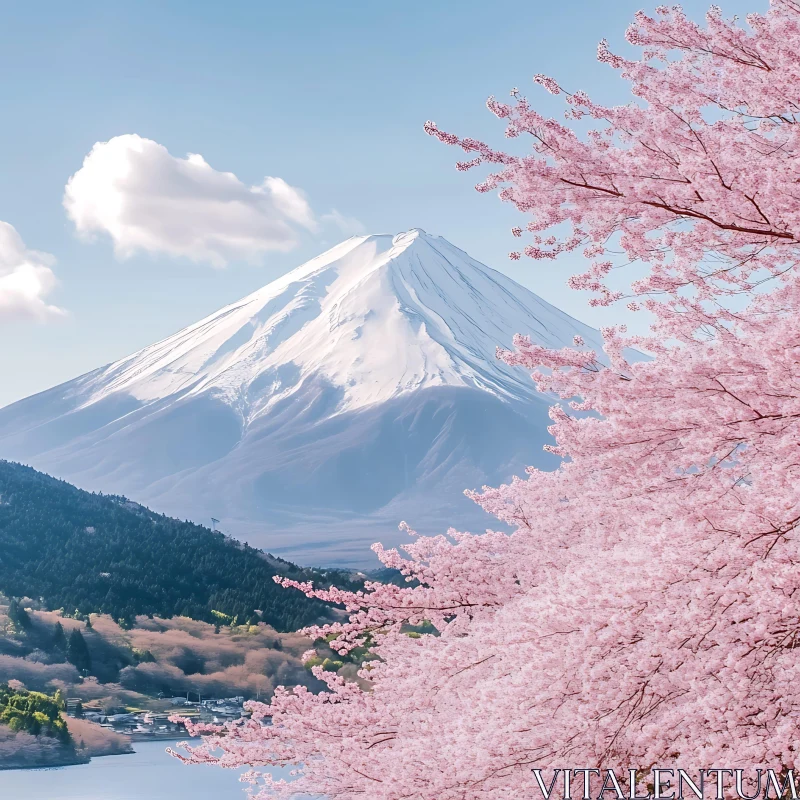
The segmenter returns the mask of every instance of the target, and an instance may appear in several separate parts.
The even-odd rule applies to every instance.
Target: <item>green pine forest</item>
[[[0,591],[8,596],[37,598],[49,609],[63,609],[66,614],[83,617],[91,613],[107,613],[129,626],[137,615],[166,617],[185,616],[212,623],[264,621],[279,631],[293,631],[331,615],[333,609],[296,591],[279,587],[272,579],[277,574],[356,588],[348,573],[303,569],[265,554],[204,527],[157,514],[122,497],[90,493],[22,465],[0,460]]]

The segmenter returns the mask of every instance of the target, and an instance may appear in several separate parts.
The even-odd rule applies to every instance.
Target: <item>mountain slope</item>
[[[138,613],[166,617],[177,615],[215,622],[214,610],[245,621],[253,618],[267,622],[279,631],[293,630],[328,616],[328,606],[277,586],[271,576],[280,574],[320,580],[327,576],[300,571],[292,564],[280,563],[204,527],[158,515],[122,497],[91,494],[19,464],[0,461],[0,592],[10,596],[42,598],[50,609],[111,614],[115,619],[133,620]],[[345,576],[334,577],[339,583]]]
[[[125,494],[166,513],[197,520],[218,517],[226,531],[253,544],[307,563],[371,564],[367,545],[376,539],[397,543],[396,525],[403,518],[422,531],[440,531],[450,525],[483,528],[494,521],[462,496],[463,489],[505,481],[531,463],[544,468],[556,462],[543,452],[550,399],[537,394],[525,372],[495,360],[496,346],[507,346],[518,331],[549,347],[567,347],[576,333],[599,347],[599,333],[562,313],[505,276],[475,261],[445,240],[416,229],[396,236],[367,236],[351,238],[240,301],[132,356],[0,410],[0,456],[33,464],[86,488]]]

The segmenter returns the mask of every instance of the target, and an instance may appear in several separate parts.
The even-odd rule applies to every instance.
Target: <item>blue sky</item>
[[[366,232],[395,232],[418,226],[445,237],[480,260],[507,273],[559,307],[592,324],[610,323],[614,312],[587,309],[584,297],[565,288],[571,264],[511,263],[506,255],[515,246],[508,229],[521,218],[510,208],[471,189],[477,175],[456,173],[453,165],[459,154],[422,133],[427,118],[457,133],[502,142],[502,126],[483,106],[488,94],[505,97],[515,85],[545,109],[559,115],[561,104],[530,83],[537,71],[553,75],[566,87],[585,89],[604,102],[625,102],[625,84],[594,60],[597,41],[605,36],[617,50],[624,50],[623,32],[641,0],[539,2],[535,0],[362,2],[138,2],[4,3],[0,40],[0,99],[4,123],[0,128],[0,220],[15,228],[26,248],[51,254],[56,263],[31,257],[59,281],[46,300],[68,313],[43,320],[0,316],[0,406],[127,355],[255,289],[337,242],[360,225]],[[245,187],[258,186],[270,175],[303,192],[314,222],[292,225],[297,244],[291,250],[227,255],[225,268],[160,250],[113,246],[112,237],[96,225],[83,197],[83,225],[94,237],[79,236],[62,203],[66,184],[95,144],[131,133],[160,144],[176,159],[198,153],[213,170],[233,173]],[[765,8],[765,0],[722,2],[727,16]],[[682,5],[699,17],[709,4],[691,1]],[[338,226],[330,216],[334,211],[352,221]]]

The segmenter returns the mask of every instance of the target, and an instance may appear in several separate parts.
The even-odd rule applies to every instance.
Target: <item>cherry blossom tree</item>
[[[795,651],[800,638],[800,285],[796,266],[800,243],[800,1],[772,0],[768,13],[730,21],[713,7],[702,25],[689,20],[678,6],[637,14],[626,38],[641,54],[633,61],[599,45],[598,58],[631,83],[631,103],[609,109],[543,75],[534,80],[567,102],[566,122],[545,118],[516,90],[511,103],[487,102],[512,138],[528,136],[532,150],[519,156],[426,125],[429,134],[468,153],[461,170],[490,166],[477,190],[497,191],[526,217],[513,232],[524,244],[513,256],[547,260],[572,251],[589,264],[570,284],[591,294],[593,304],[625,303],[655,320],[649,337],[628,336],[622,327],[604,330],[605,353],[590,352],[578,338],[573,349],[549,352],[521,336],[499,357],[529,369],[538,388],[562,399],[552,410],[553,452],[562,457],[561,468],[469,494],[514,531],[413,537],[402,553],[373,546],[382,562],[408,576],[408,586],[370,584],[356,594],[283,581],[314,596],[345,605],[349,621],[310,631],[344,653],[366,643],[378,659],[363,664],[361,685],[315,667],[328,690],[279,689],[269,705],[252,703],[253,720],[208,730],[204,743],[190,751],[189,760],[231,766],[298,765],[295,782],[259,778],[259,798],[305,793],[345,799],[505,800],[538,796],[532,768],[590,767],[649,770],[653,765],[800,768],[800,659]],[[428,620],[437,633],[409,638],[408,627]],[[635,278],[620,290],[621,263],[638,265]],[[634,360],[632,348],[645,349],[653,358]]]

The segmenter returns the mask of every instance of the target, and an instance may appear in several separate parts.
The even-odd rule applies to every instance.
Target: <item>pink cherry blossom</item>
[[[795,266],[800,252],[800,2],[772,0],[768,13],[748,16],[746,27],[712,8],[702,26],[687,19],[678,6],[637,14],[626,38],[641,50],[639,61],[622,58],[601,42],[598,59],[631,83],[631,103],[609,109],[540,75],[535,81],[566,100],[571,125],[543,117],[516,91],[513,104],[488,103],[513,136],[530,135],[532,152],[522,158],[426,124],[426,132],[471,154],[460,169],[490,165],[478,191],[496,191],[528,218],[512,232],[527,239],[523,253],[541,261],[569,252],[584,254],[589,266],[571,284],[607,306],[621,302],[656,314],[651,336],[631,337],[620,327],[604,330],[605,354],[591,353],[579,339],[572,350],[548,351],[521,335],[499,356],[530,371],[538,388],[561,399],[551,412],[552,451],[563,458],[558,469],[467,494],[514,531],[412,536],[403,553],[373,546],[382,562],[407,576],[408,586],[372,584],[355,593],[284,581],[285,585],[346,607],[348,621],[309,631],[312,636],[335,634],[334,646],[344,653],[365,642],[380,659],[364,664],[361,675],[369,688],[314,667],[328,690],[280,689],[268,705],[252,703],[253,719],[208,731],[203,744],[190,751],[189,761],[234,766],[297,765],[297,780],[286,784],[252,774],[263,798],[303,793],[352,800],[510,800],[539,796],[530,769],[575,766],[649,770],[654,765],[800,768],[800,601],[800,284]],[[627,290],[610,287],[608,278],[621,259],[644,266]],[[438,633],[411,639],[403,627],[427,619]],[[650,360],[633,359],[633,347],[649,352]]]

